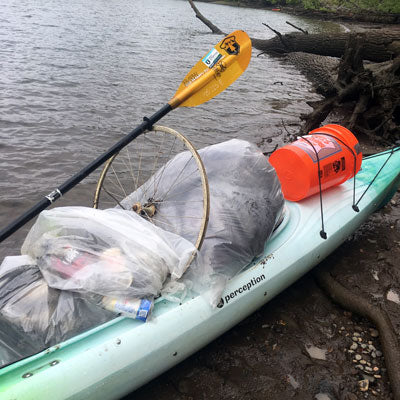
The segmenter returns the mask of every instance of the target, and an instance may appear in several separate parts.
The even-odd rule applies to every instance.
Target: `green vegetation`
[[[284,6],[295,6],[304,7],[305,9],[335,12],[352,12],[359,13],[371,11],[371,12],[394,13],[400,13],[400,0],[320,0],[264,0],[264,6],[275,6],[279,5]],[[259,6],[261,2],[256,0],[251,0],[247,3],[258,3]]]

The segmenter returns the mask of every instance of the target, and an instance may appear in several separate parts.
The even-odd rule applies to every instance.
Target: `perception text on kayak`
[[[225,303],[228,304],[230,300],[234,298],[240,294],[251,289],[254,286],[266,279],[264,274],[263,274],[258,277],[254,278],[251,279],[251,281],[239,288],[233,291],[229,294],[224,297]]]

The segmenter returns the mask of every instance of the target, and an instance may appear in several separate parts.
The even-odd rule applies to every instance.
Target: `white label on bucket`
[[[312,135],[308,135],[292,143],[292,145],[298,147],[307,153],[315,164],[317,161],[317,153],[320,161],[333,155],[341,151],[342,149],[341,147],[335,139],[331,137],[316,134]]]

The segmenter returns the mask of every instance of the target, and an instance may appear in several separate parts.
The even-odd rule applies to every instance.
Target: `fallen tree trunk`
[[[331,34],[327,33],[321,34],[310,34],[306,35],[301,33],[296,32],[265,40],[257,39],[252,39],[253,46],[262,52],[280,54],[295,52],[303,52],[325,56],[338,57],[342,57],[345,51],[347,42],[351,33],[339,33]],[[381,62],[391,60],[400,54],[400,32],[384,30],[378,32],[372,31],[358,34],[362,43],[360,50],[360,55],[362,59],[376,62]]]

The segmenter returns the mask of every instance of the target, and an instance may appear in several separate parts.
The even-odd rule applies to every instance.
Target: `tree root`
[[[400,351],[398,339],[387,312],[380,306],[376,306],[371,304],[364,298],[357,295],[337,282],[326,269],[320,267],[313,273],[316,278],[319,285],[329,296],[335,302],[344,308],[369,319],[376,325],[380,333],[380,338],[393,394],[395,400],[400,400]]]

